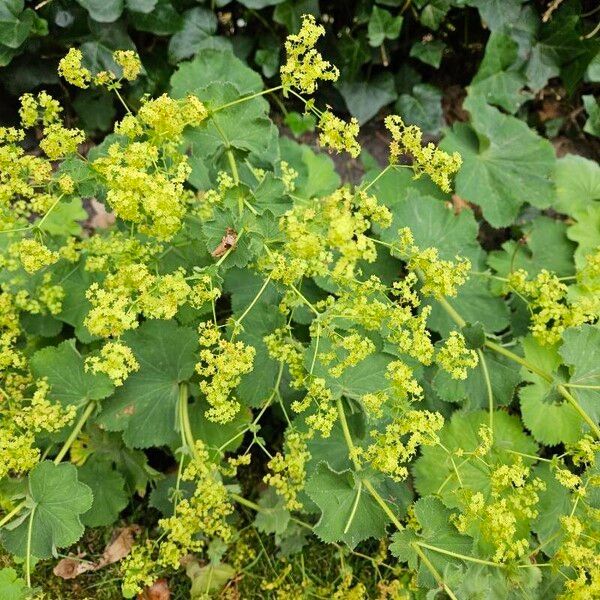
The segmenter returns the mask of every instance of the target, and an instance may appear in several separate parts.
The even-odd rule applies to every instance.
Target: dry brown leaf
[[[228,227],[220,243],[211,254],[215,258],[219,258],[223,256],[229,249],[235,247],[238,237],[237,232],[233,229]]]
[[[111,541],[106,547],[102,556],[98,562],[81,561],[81,556],[64,558],[54,567],[53,572],[55,575],[63,579],[71,579],[75,578],[81,574],[90,571],[95,571],[119,561],[129,554],[134,542],[134,536],[140,533],[141,528],[136,524],[116,530]]]
[[[96,564],[92,562],[88,562],[74,557],[73,558],[69,557],[60,560],[54,568],[53,574],[65,580],[73,579],[83,573],[96,569]]]
[[[138,600],[170,600],[170,592],[167,580],[163,578],[158,580],[151,586],[144,589],[142,593],[137,596]]]

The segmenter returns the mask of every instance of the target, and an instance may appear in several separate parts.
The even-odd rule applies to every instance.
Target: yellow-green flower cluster
[[[396,481],[403,481],[408,475],[406,464],[414,458],[420,446],[427,446],[439,443],[438,431],[443,427],[444,419],[438,412],[410,410],[401,416],[395,419],[386,427],[384,432],[371,431],[372,443],[364,450],[364,455],[373,468],[389,476]]]
[[[212,539],[217,538],[226,543],[232,539],[234,530],[226,519],[233,511],[227,492],[216,467],[210,463],[208,452],[201,440],[196,440],[192,460],[184,470],[182,476],[183,481],[195,481],[195,488],[192,497],[178,501],[173,516],[159,520],[159,524],[166,534],[160,545],[158,563],[162,566],[166,566],[176,569],[180,567],[181,559],[188,554],[199,552]]]
[[[334,349],[331,358],[337,362],[329,368],[329,372],[332,377],[339,378],[346,369],[357,365],[365,359],[366,357],[375,352],[375,346],[372,340],[355,332],[352,332],[339,338],[337,336],[332,338],[333,346]],[[339,360],[338,353],[339,349],[345,352],[345,356]],[[319,356],[321,362],[325,362],[322,353]]]
[[[48,126],[58,121],[62,110],[60,103],[44,91],[41,91],[36,97],[28,93],[21,96],[19,114],[22,127],[27,128],[35,126],[41,118],[41,120],[44,126]]]
[[[203,103],[195,96],[191,94],[181,100],[172,99],[166,93],[154,99],[144,99],[137,115],[138,122],[146,128],[154,137],[163,138],[174,141],[178,140],[187,126],[199,126],[208,116],[208,111]]]
[[[304,488],[306,476],[306,463],[310,460],[311,456],[307,448],[305,436],[296,431],[292,431],[286,436],[284,453],[277,453],[267,464],[270,471],[262,480],[273,487],[277,493],[285,499],[285,505],[288,510],[302,510],[302,503],[297,499],[298,492]]]
[[[490,479],[491,486],[490,497],[486,498],[482,492],[467,494],[459,515],[454,518],[454,523],[459,531],[471,535],[481,534],[493,549],[492,561],[500,563],[517,559],[526,554],[529,547],[529,539],[520,536],[518,532],[524,530],[523,523],[529,524],[538,514],[537,505],[539,501],[539,492],[546,488],[542,480],[536,477],[530,478],[530,469],[524,465],[520,457],[513,465],[503,464],[497,467],[491,472]]]
[[[560,517],[563,538],[560,546],[552,561],[558,569],[572,568],[576,575],[565,582],[565,591],[559,598],[563,600],[585,600],[598,597],[600,593],[600,556],[598,552],[597,529],[597,515],[587,519],[572,514]]]
[[[472,349],[467,348],[465,339],[463,335],[456,331],[451,331],[444,343],[438,351],[436,355],[436,361],[443,370],[450,374],[452,379],[463,380],[467,378],[469,369],[475,368],[478,364],[479,360],[477,353]]]
[[[217,423],[226,423],[232,420],[239,411],[241,406],[237,399],[232,394],[233,390],[239,385],[242,375],[249,373],[252,369],[256,351],[253,347],[247,345],[240,341],[236,342],[223,339],[220,332],[215,325],[210,322],[204,322],[199,326],[200,338],[200,360],[196,365],[196,371],[201,376],[200,389],[203,393],[210,407],[205,413],[206,418]]]
[[[87,356],[85,362],[85,369],[95,373],[105,373],[111,380],[115,386],[121,386],[130,373],[139,370],[139,364],[132,351],[129,347],[120,342],[108,342],[103,345],[98,356]]]
[[[399,243],[398,247],[402,257],[408,259],[408,268],[416,273],[422,280],[421,293],[439,298],[446,296],[456,296],[457,288],[464,284],[471,269],[471,262],[467,259],[456,256],[454,261],[440,259],[438,250],[432,247],[422,250],[415,245],[413,234],[409,228],[403,228],[399,230]]]
[[[579,296],[570,301],[567,286],[555,275],[544,269],[532,280],[528,280],[528,275],[525,270],[520,269],[510,273],[507,278],[507,290],[516,292],[528,300],[531,311],[531,322],[530,329],[534,337],[541,343],[545,345],[552,345],[560,341],[565,330],[597,319],[600,314],[600,303],[597,297]]]
[[[92,77],[91,72],[82,65],[83,57],[81,50],[74,48],[70,48],[66,56],[59,61],[58,70],[59,75],[63,77],[67,82],[77,87],[84,89],[88,87]]]
[[[415,125],[406,126],[400,116],[391,115],[385,118],[385,125],[392,135],[392,141],[390,145],[390,163],[395,165],[404,154],[412,155],[413,161],[412,165],[416,180],[426,173],[444,192],[451,193],[451,177],[460,169],[462,162],[460,154],[455,152],[451,155],[439,149],[432,143],[423,146],[422,139],[422,131]]]
[[[70,155],[75,154],[79,145],[85,141],[85,134],[82,130],[65,128],[60,123],[54,123],[44,128],[43,133],[43,138],[39,144],[40,148],[44,151],[50,160],[56,160],[65,158]]]
[[[59,258],[58,253],[51,250],[45,245],[33,238],[24,238],[11,246],[9,252],[15,256],[17,256],[26,272],[32,274],[47,266],[54,264]]]
[[[96,282],[87,289],[86,296],[93,306],[83,322],[92,334],[102,337],[120,337],[124,331],[135,328],[139,325],[137,318],[140,313],[149,318],[160,319],[172,319],[177,311],[187,300],[191,290],[185,279],[185,273],[181,270],[163,275],[152,275],[144,263],[133,263],[123,266],[114,273],[108,275],[101,286]]]
[[[124,557],[120,564],[120,570],[123,578],[121,584],[122,591],[125,598],[131,598],[142,592],[146,587],[151,586],[157,577],[156,570],[156,562],[153,557],[153,543],[148,539],[145,544],[135,544],[128,555]]]
[[[134,81],[140,74],[142,67],[140,59],[137,53],[131,50],[118,50],[113,53],[113,59],[117,65],[121,66],[123,73],[123,78],[129,81]]]
[[[312,95],[317,88],[317,80],[323,80],[336,81],[339,76],[339,70],[324,59],[320,53],[314,47],[319,38],[326,33],[323,25],[317,25],[313,15],[302,15],[302,24],[299,33],[288,36],[285,43],[286,57],[286,63],[280,68],[281,80],[285,92],[292,88]]]
[[[119,143],[114,143],[109,147],[107,155],[96,159],[91,166],[104,177],[107,190],[106,198],[109,205],[117,216],[138,226],[140,232],[153,236],[160,240],[170,240],[181,228],[186,209],[186,194],[183,184],[191,170],[184,155],[170,157],[174,160],[167,168],[158,168],[160,148],[148,142],[133,142],[124,147]]]
[[[359,131],[359,125],[357,120],[353,117],[347,122],[333,114],[330,110],[326,110],[321,113],[317,126],[319,130],[319,144],[324,147],[340,152],[347,151],[353,159],[358,157],[361,151],[361,147],[357,139]]]
[[[291,379],[290,384],[293,388],[298,389],[302,387],[306,374],[304,366],[304,348],[302,344],[292,336],[290,326],[283,326],[275,330],[270,334],[264,337],[264,342],[267,348],[270,357],[277,361],[283,362],[288,368]]]
[[[315,377],[311,379],[307,386],[307,393],[304,399],[300,402],[293,402],[292,409],[296,412],[301,412],[305,410],[309,407],[313,407],[313,412],[305,417],[305,421],[309,429],[309,436],[312,437],[315,432],[319,432],[322,438],[328,438],[337,420],[338,414],[336,408],[332,403],[333,395],[330,389],[327,387],[324,379]]]

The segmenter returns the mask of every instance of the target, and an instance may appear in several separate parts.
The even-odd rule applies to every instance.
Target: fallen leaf
[[[138,600],[170,600],[170,592],[167,580],[163,578],[158,580],[152,585],[144,589],[137,597]]]
[[[81,560],[82,554],[75,557],[68,557],[60,560],[54,568],[53,573],[57,576],[65,580],[75,578],[83,573],[90,571],[96,571],[106,566],[119,561],[129,554],[134,542],[134,536],[141,532],[141,528],[136,524],[116,530],[111,541],[105,549],[102,556],[98,562],[85,561]],[[160,600],[161,597],[156,597]]]
[[[116,219],[115,215],[107,211],[105,205],[92,197],[90,200],[90,207],[93,212],[92,216],[88,219],[87,226],[92,229],[101,229],[106,228],[114,224]]]
[[[141,528],[134,524],[116,531],[112,540],[106,548],[101,559],[98,563],[97,569],[116,562],[117,562],[129,554],[133,545],[135,536],[141,532]]]
[[[215,258],[219,258],[223,256],[228,250],[236,246],[238,236],[236,231],[233,229],[228,227],[220,243],[211,254]]]
[[[53,571],[54,575],[65,580],[73,579],[83,573],[96,569],[96,564],[92,562],[84,561],[79,558],[69,557],[60,560],[54,568]]]

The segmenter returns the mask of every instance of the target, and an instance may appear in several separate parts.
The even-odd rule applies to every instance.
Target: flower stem
[[[245,96],[220,106],[212,110],[212,113],[215,113],[230,107],[250,100],[254,98],[258,97],[281,90],[283,86],[279,85],[247,96]]]
[[[416,542],[411,544],[416,552],[438,583],[444,590],[449,597],[453,600],[459,600],[456,596],[443,580],[443,578]]]
[[[59,451],[54,460],[54,464],[58,464],[62,461],[81,431],[87,420],[96,408],[96,404],[94,401],[90,401],[87,405],[79,419],[71,432],[71,433]]]

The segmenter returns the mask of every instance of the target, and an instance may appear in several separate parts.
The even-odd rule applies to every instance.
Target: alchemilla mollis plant
[[[344,120],[311,98],[320,85],[340,75],[316,48],[323,29],[310,14],[286,41],[280,86],[264,90],[261,78],[226,49],[205,49],[172,76],[170,94],[145,98],[134,112],[120,93],[144,71],[138,56],[130,49],[113,52],[116,71],[94,71],[75,47],[60,61],[59,74],[71,87],[110,90],[126,112],[102,143],[84,152],[85,133],[65,125],[61,104],[44,92],[23,95],[19,112],[22,128],[0,128],[1,368],[0,482],[1,542],[15,560],[0,584],[15,598],[46,597],[31,581],[37,563],[65,552],[90,528],[112,525],[141,496],[160,514],[121,563],[123,597],[132,598],[158,579],[184,568],[191,556],[228,574],[220,585],[195,590],[193,598],[211,598],[255,556],[247,549],[248,530],[272,534],[283,555],[301,551],[309,536],[356,554],[368,540],[379,540],[379,552],[364,556],[382,573],[379,591],[369,590],[349,571],[326,590],[282,573],[263,584],[264,598],[537,598],[586,599],[600,596],[598,457],[600,378],[600,251],[589,244],[548,253],[539,244],[540,231],[578,226],[537,216],[526,249],[510,243],[488,255],[480,243],[474,211],[449,202],[454,186],[494,225],[502,226],[523,203],[572,215],[564,192],[557,198],[552,180],[556,166],[550,146],[522,123],[472,96],[465,101],[474,125],[457,124],[439,146],[424,142],[420,128],[388,115],[389,163],[382,171],[370,167],[360,185],[342,185],[328,157],[278,135],[264,96],[277,92],[301,102],[316,121],[321,147],[354,158],[361,156],[358,121]],[[533,180],[507,193],[502,178],[523,170],[535,154]],[[90,227],[82,202],[92,199],[110,216],[102,226]],[[149,463],[150,448],[169,458],[173,467],[162,474]],[[25,153],[23,142],[38,133],[39,152]],[[256,515],[249,526],[242,508]]]

